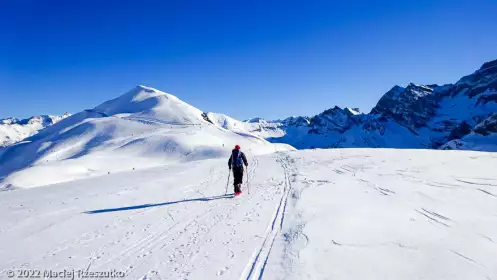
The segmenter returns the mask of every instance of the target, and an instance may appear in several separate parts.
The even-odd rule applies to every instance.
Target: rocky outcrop
[[[378,114],[391,119],[400,124],[414,130],[421,127],[425,126],[428,120],[430,120],[435,114],[437,108],[438,98],[432,94],[437,85],[424,86],[411,83],[405,88],[399,86],[395,86],[382,97],[374,108],[372,109],[371,114]]]
[[[497,113],[494,113],[488,118],[483,121],[474,128],[474,132],[481,135],[486,136],[491,135],[489,134],[497,133]]]

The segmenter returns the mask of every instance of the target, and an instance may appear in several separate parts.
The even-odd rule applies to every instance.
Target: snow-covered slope
[[[120,279],[158,280],[163,279],[342,279],[354,280],[375,279],[389,280],[446,279],[456,280],[497,279],[497,172],[497,156],[493,153],[452,151],[365,149],[342,149],[283,152],[249,157],[247,176],[250,187],[245,183],[242,188],[245,193],[238,199],[232,199],[232,186],[224,194],[228,175],[225,159],[211,159],[111,174],[20,191],[0,191],[0,279],[6,279],[9,270],[34,269],[60,271],[118,272]]]
[[[253,154],[272,152],[279,149],[292,149],[291,147],[271,144],[262,138],[246,133],[234,133],[216,126],[198,109],[180,100],[175,96],[147,87],[139,86],[129,92],[115,99],[103,103],[93,109],[74,114],[28,138],[23,142],[9,147],[0,154],[0,186],[9,187],[33,187],[126,170],[130,170],[179,162],[228,156],[232,147],[237,144],[247,151]]]
[[[284,134],[280,123],[266,121],[259,118],[252,119],[247,121],[239,121],[232,118],[223,114],[215,113],[207,113],[208,118],[217,126],[222,128],[228,130],[241,134],[246,133],[257,136],[262,138],[279,137],[283,136]]]
[[[383,96],[369,114],[362,114],[353,109],[335,107],[311,118],[308,124],[299,124],[298,129],[293,125],[285,125],[279,122],[283,135],[270,138],[271,142],[287,143],[297,148],[360,147],[417,148],[438,148],[451,140],[459,140],[467,135],[467,145],[448,145],[462,149],[497,149],[497,144],[492,137],[486,137],[487,145],[482,146],[477,143],[469,143],[477,138],[469,136],[480,122],[497,112],[497,60],[483,64],[475,73],[460,79],[457,83],[442,86],[434,85],[422,85],[410,84],[406,87],[395,86]]]
[[[57,122],[71,115],[67,113],[61,116],[42,115],[20,120],[14,118],[0,119],[0,147],[5,147],[21,141],[25,138],[35,134],[40,130]]]

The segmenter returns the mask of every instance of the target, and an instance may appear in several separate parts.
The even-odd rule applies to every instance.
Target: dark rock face
[[[472,98],[481,94],[488,90],[497,90],[497,59],[483,64],[481,68],[472,74],[464,77],[459,80],[455,85],[455,92],[462,92],[466,95]]]
[[[487,70],[494,72],[492,73],[497,73],[497,59],[492,61],[484,63],[480,69],[481,70]]]
[[[311,134],[324,134],[330,132],[335,132],[342,133],[348,130],[355,122],[350,111],[335,106],[335,107],[327,110],[318,115],[315,116],[310,119],[310,123],[311,129],[309,132]]]
[[[477,103],[480,104],[486,104],[490,102],[492,102],[497,103],[497,91],[494,92],[496,93],[491,94],[483,95],[479,97]]]
[[[201,115],[204,120],[212,124],[214,124],[209,118],[207,114],[206,114],[204,111]]]
[[[310,122],[309,119],[310,118],[299,116],[297,117],[290,117],[280,122],[285,126],[294,126],[298,127],[303,126],[308,126]]]
[[[434,88],[426,86],[416,85],[411,83],[405,88],[398,86],[394,87],[383,96],[375,107],[371,111],[372,114],[378,114],[392,119],[398,123],[412,129],[423,127],[430,118],[433,117],[437,108],[438,99],[436,96],[432,95]]]
[[[459,139],[471,133],[472,129],[472,128],[467,122],[463,121],[457,127],[452,130],[447,140],[450,140]]]
[[[475,127],[474,132],[485,136],[489,135],[493,133],[497,133],[497,113],[494,113],[488,118],[483,121]]]

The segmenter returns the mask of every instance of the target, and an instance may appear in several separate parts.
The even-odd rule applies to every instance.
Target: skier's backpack
[[[242,153],[240,150],[237,150],[233,151],[233,165],[236,167],[241,167],[243,166]]]

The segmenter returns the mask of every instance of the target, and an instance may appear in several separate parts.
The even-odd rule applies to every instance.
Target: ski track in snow
[[[250,185],[244,184],[244,195],[237,199],[232,199],[232,186],[230,181],[228,195],[220,195],[218,199],[208,201],[205,207],[196,207],[194,202],[182,203],[176,212],[167,210],[164,214],[164,207],[140,206],[90,210],[70,215],[47,225],[42,229],[24,237],[29,240],[48,229],[61,227],[86,215],[97,218],[101,215],[112,215],[126,209],[127,216],[113,219],[111,223],[103,223],[75,236],[67,236],[55,243],[52,249],[32,256],[22,261],[14,258],[5,263],[1,274],[10,266],[29,269],[50,259],[57,259],[59,255],[77,251],[79,247],[91,247],[95,244],[99,244],[96,250],[88,251],[84,268],[85,270],[96,271],[119,267],[126,273],[125,279],[134,279],[138,277],[145,279],[188,279],[197,268],[203,268],[208,265],[212,247],[216,248],[215,242],[220,243],[229,251],[230,257],[236,259],[235,239],[244,235],[237,231],[237,225],[251,221],[253,215],[262,216],[257,207],[262,203],[257,201],[262,197],[264,201],[279,201],[275,216],[270,223],[270,230],[266,235],[259,252],[260,256],[253,265],[259,270],[250,273],[261,278],[270,253],[272,244],[282,225],[287,198],[290,186],[288,179],[287,167],[283,158],[276,159],[285,171],[284,189],[280,190],[281,184],[261,185],[260,181],[254,181],[258,175],[259,161],[258,157],[253,157],[246,173]],[[188,185],[183,187],[185,195],[200,194],[203,198],[212,186],[225,186],[226,173],[210,169],[208,177],[199,183],[199,187]],[[235,277],[237,271],[226,264],[217,269],[216,276]],[[150,270],[144,275],[138,271],[144,271],[147,263],[156,262],[158,257],[160,260],[155,269]],[[154,223],[139,221],[151,216],[157,216]],[[55,215],[68,209],[61,209],[49,215]],[[219,236],[225,236],[225,240],[216,240]],[[237,242],[244,242],[245,237]],[[237,219],[232,215],[238,215]],[[245,212],[244,216],[239,214]]]
[[[259,248],[255,250],[253,255],[246,267],[240,279],[244,279],[248,280],[253,279],[262,279],[272,248],[276,238],[280,232],[283,224],[288,197],[291,189],[291,183],[289,179],[289,169],[288,162],[289,156],[285,158],[279,158],[278,160],[283,168],[285,177],[285,187],[279,203],[274,213],[269,227],[268,227],[266,235],[262,244]]]
[[[237,236],[236,227],[240,222],[235,223],[232,219],[234,214],[247,209],[239,207],[242,204],[253,207],[259,204],[251,205],[255,196],[263,195],[265,200],[272,201],[271,192],[277,190],[278,186],[266,187],[258,183],[252,186],[250,196],[246,185],[245,194],[240,198],[235,200],[231,199],[232,195],[220,195],[221,199],[209,201],[206,207],[193,207],[194,203],[184,203],[181,211],[162,213],[164,208],[158,207],[148,207],[131,209],[127,218],[119,218],[111,223],[103,224],[79,235],[62,240],[52,250],[31,257],[19,267],[29,268],[47,258],[52,258],[69,251],[75,251],[79,247],[94,243],[100,244],[97,250],[89,252],[84,269],[94,271],[102,270],[107,267],[121,267],[126,274],[126,279],[134,279],[139,276],[145,264],[154,259],[157,252],[167,252],[167,257],[160,261],[158,266],[163,269],[150,270],[146,275],[140,276],[145,279],[154,275],[160,279],[183,278],[188,279],[191,273],[198,267],[202,267],[207,265],[210,252],[205,249],[219,235],[219,231],[226,231],[220,234],[229,238],[224,242],[233,257],[235,249],[229,247],[233,240],[233,236]],[[196,189],[188,185],[183,188],[187,194],[197,193],[202,195],[211,186],[224,186],[223,182],[226,178],[226,174],[211,171],[210,176],[200,183],[200,187]],[[113,215],[105,212],[118,212],[120,208],[99,209],[67,217],[68,220],[76,219],[82,215],[90,215],[96,217],[100,215]],[[246,174],[250,183],[255,179],[259,165],[258,157],[253,157]],[[139,229],[135,222],[152,215],[157,217],[157,221],[153,224],[149,223],[141,224]],[[217,276],[222,276],[231,270],[227,264],[218,270]],[[60,220],[48,227],[63,226],[66,220]],[[249,221],[250,215],[255,213],[251,210],[241,217]],[[130,244],[117,251],[120,244]],[[15,258],[5,265],[16,263]],[[141,231],[141,238],[133,238]],[[230,184],[228,193],[232,193]]]
[[[250,157],[243,187],[244,194],[235,200],[232,196],[232,175],[227,195],[224,194],[227,176],[226,159],[199,161],[179,166],[162,167],[71,182],[40,188],[0,193],[0,211],[9,214],[0,218],[0,279],[8,269],[49,269],[60,270],[68,268],[102,271],[113,269],[124,272],[127,279],[232,279],[249,280],[272,279],[366,279],[368,275],[384,279],[417,279],[422,276],[428,279],[492,279],[497,267],[491,260],[495,255],[497,233],[492,227],[497,209],[491,183],[495,180],[489,172],[456,164],[452,157],[447,157],[433,167],[425,164],[421,154],[415,163],[398,167],[396,161],[408,158],[386,151],[328,151],[278,152],[270,155]],[[425,257],[437,262],[437,268],[426,264]],[[468,175],[458,180],[446,174]],[[380,253],[386,261],[382,262],[375,255]],[[389,266],[394,261],[399,269]],[[444,167],[446,162],[453,165],[449,168]],[[452,267],[462,267],[453,273]],[[383,157],[393,161],[387,164]],[[451,169],[459,166],[458,173]],[[488,166],[496,161],[489,159]]]

